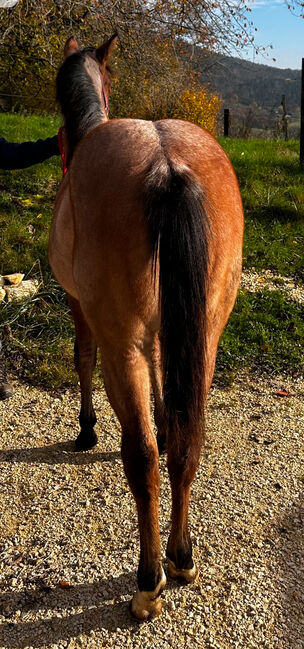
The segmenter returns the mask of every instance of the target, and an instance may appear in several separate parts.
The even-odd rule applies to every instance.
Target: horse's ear
[[[74,36],[71,36],[66,42],[64,48],[64,59],[65,59],[71,55],[78,51],[79,47],[77,42]]]
[[[116,33],[111,36],[111,38],[102,45],[96,50],[96,55],[97,59],[101,64],[106,63],[107,60],[110,56],[117,43],[118,39],[118,37],[117,33]]]

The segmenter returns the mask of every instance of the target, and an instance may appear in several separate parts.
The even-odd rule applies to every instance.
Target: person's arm
[[[25,168],[43,161],[55,155],[59,155],[59,148],[57,135],[44,140],[40,139],[35,142],[11,143],[0,137],[0,169],[8,169],[8,170]]]

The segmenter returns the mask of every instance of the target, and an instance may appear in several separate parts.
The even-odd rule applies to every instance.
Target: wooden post
[[[302,75],[301,96],[301,121],[300,140],[300,164],[302,165],[304,161],[304,58],[302,58]]]
[[[229,109],[224,109],[224,136],[227,137],[229,136],[230,132],[230,114]]]
[[[288,141],[288,116],[286,106],[286,99],[285,95],[286,94],[282,95],[282,99],[281,104],[283,111],[282,124],[283,122],[283,131],[285,139],[285,141]]]

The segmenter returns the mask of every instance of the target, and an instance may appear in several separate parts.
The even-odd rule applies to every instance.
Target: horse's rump
[[[80,251],[85,250],[86,262],[83,267],[87,282],[93,270],[99,272],[93,262],[94,255],[99,254],[100,276],[96,280],[111,282],[110,267],[115,260],[123,260],[128,277],[136,279],[145,266],[149,274],[152,245],[148,224],[145,215],[145,185],[154,163],[163,162],[164,174],[168,168],[168,161],[181,165],[192,173],[201,188],[204,197],[203,201],[209,218],[211,231],[216,230],[216,245],[225,246],[229,253],[230,242],[227,235],[237,228],[242,234],[242,209],[236,179],[230,162],[212,136],[193,124],[174,120],[154,123],[127,119],[108,122],[91,131],[77,147],[70,169],[70,181],[76,236],[75,261],[79,262]],[[82,272],[78,274],[75,267],[77,284],[82,283]],[[87,259],[87,249],[95,253]],[[229,216],[223,220],[222,216],[225,209]],[[213,258],[213,247],[211,243],[211,266]]]

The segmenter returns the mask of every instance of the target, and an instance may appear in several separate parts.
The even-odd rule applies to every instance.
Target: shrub
[[[218,113],[221,105],[219,98],[215,95],[212,95],[207,89],[201,88],[195,92],[188,89],[181,95],[179,102],[174,113],[174,117],[185,119],[197,124],[206,129],[211,133],[215,135],[216,131]]]

